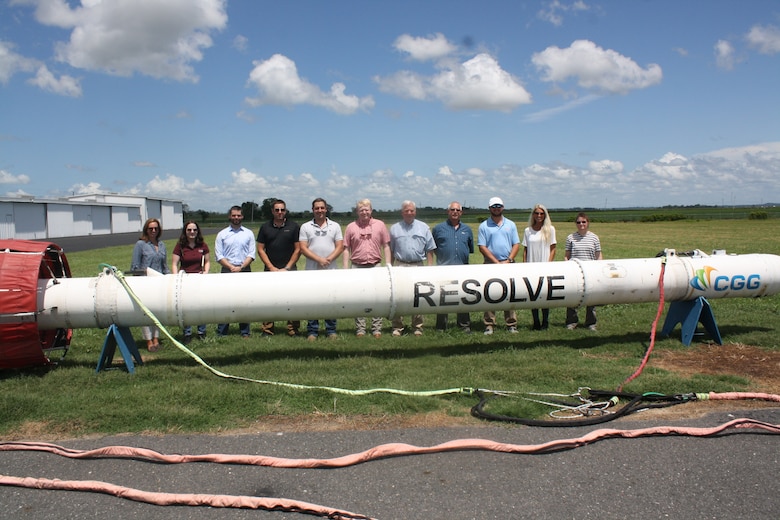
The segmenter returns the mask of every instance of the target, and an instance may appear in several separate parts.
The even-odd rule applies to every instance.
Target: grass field
[[[163,350],[152,355],[142,350],[145,362],[133,376],[120,369],[94,373],[106,331],[97,329],[76,329],[70,351],[56,368],[0,371],[0,435],[4,438],[62,437],[129,432],[217,432],[282,423],[298,428],[310,421],[335,425],[426,424],[426,420],[460,423],[473,421],[468,412],[476,402],[473,396],[458,393],[424,397],[379,393],[363,396],[225,380],[209,373],[166,339]],[[251,340],[242,340],[237,336],[216,339],[211,325],[208,340],[190,345],[211,366],[229,374],[267,381],[351,389],[390,388],[414,391],[475,387],[518,392],[574,392],[581,386],[613,390],[636,369],[649,343],[649,332],[658,304],[616,304],[599,307],[599,332],[564,329],[564,309],[552,309],[550,330],[529,331],[530,313],[519,311],[521,334],[510,335],[501,330],[492,335],[433,332],[433,316],[426,316],[426,335],[355,339],[352,319],[339,319],[339,340],[310,343],[303,338],[261,337],[255,323]],[[600,236],[606,258],[651,257],[663,249],[724,249],[731,253],[780,253],[780,220],[692,220],[670,222],[593,223],[591,229]],[[711,301],[726,350],[748,345],[773,356],[779,352],[780,295],[759,299],[728,299]],[[764,381],[745,373],[680,372],[659,367],[652,356],[647,369],[625,389],[631,392],[690,392],[767,390]],[[74,277],[96,276],[100,262],[127,269],[133,244],[67,255]],[[522,417],[540,417],[548,408],[519,399],[505,399],[495,405],[495,411]],[[680,343],[678,328],[670,338],[657,338],[655,353],[686,354],[689,350]],[[563,259],[562,243],[573,224],[558,224],[559,260]],[[472,321],[480,331],[481,316],[473,312]],[[140,348],[143,343],[138,329],[132,330]],[[695,343],[708,342],[707,337],[697,336]],[[178,327],[170,332],[180,338]],[[169,253],[174,241],[167,242]]]

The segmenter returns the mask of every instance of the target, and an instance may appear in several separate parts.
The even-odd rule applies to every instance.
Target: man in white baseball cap
[[[484,263],[513,263],[520,249],[520,241],[517,228],[514,222],[503,216],[504,205],[502,199],[498,197],[492,197],[489,201],[490,218],[482,222],[478,229],[478,247],[484,258]],[[511,333],[518,333],[516,310],[506,310],[504,314],[507,331]],[[484,313],[485,335],[492,335],[497,322],[495,312],[487,311]]]

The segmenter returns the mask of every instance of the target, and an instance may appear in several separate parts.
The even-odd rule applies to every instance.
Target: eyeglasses
[[[576,224],[587,224],[587,221],[576,221]]]
[[[316,237],[317,236],[326,236],[328,232],[325,230],[318,229],[314,231]]]

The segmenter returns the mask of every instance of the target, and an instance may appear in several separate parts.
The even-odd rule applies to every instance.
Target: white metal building
[[[104,235],[118,233],[140,232],[147,218],[156,218],[160,220],[164,228],[173,229],[183,226],[182,201],[113,194],[90,194],[57,199],[0,198],[0,239],[24,239],[33,240],[75,236]]]

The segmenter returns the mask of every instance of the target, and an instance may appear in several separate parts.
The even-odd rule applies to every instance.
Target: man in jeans
[[[328,209],[325,199],[316,197],[312,203],[312,210],[314,217],[311,221],[303,223],[300,227],[299,239],[301,252],[306,258],[306,270],[328,270],[336,268],[336,260],[342,253],[344,248],[342,231],[338,223],[331,220],[327,217]],[[307,340],[315,342],[319,334],[319,319],[308,320],[307,329]],[[337,324],[336,319],[324,319],[326,334],[329,339],[337,338],[336,328]]]

